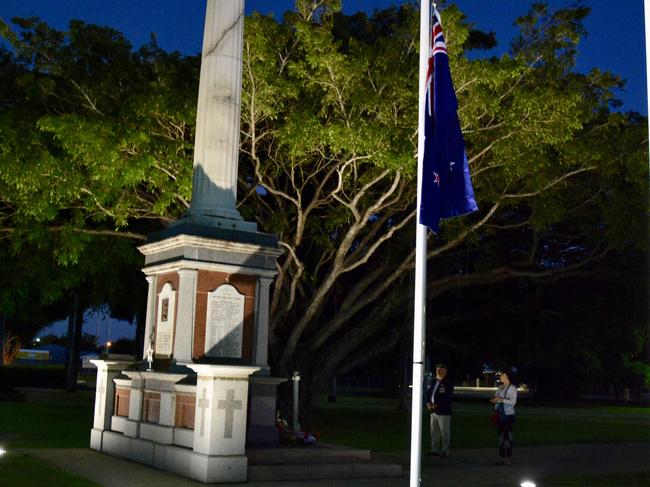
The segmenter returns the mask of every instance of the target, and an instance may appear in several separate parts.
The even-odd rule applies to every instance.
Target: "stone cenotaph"
[[[186,214],[167,229],[150,236],[148,242],[139,248],[145,257],[144,273],[149,284],[144,348],[140,362],[94,360],[98,369],[94,422],[91,434],[91,448],[170,471],[204,482],[243,482],[247,480],[246,444],[272,444],[278,440],[275,428],[275,388],[282,380],[270,376],[267,362],[269,294],[280,252],[275,236],[258,232],[256,223],[244,221],[236,208],[243,40],[244,0],[207,0],[198,103],[193,174],[193,194],[190,208]]]

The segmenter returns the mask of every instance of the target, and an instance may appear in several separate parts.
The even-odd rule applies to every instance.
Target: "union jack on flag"
[[[431,229],[434,233],[438,233],[440,219],[463,215],[477,210],[463,138],[457,113],[458,106],[450,72],[446,44],[438,11],[433,7],[431,36],[430,40],[428,69],[426,83],[426,101],[424,134],[425,138],[423,164],[423,173],[421,177],[422,192],[419,221]]]

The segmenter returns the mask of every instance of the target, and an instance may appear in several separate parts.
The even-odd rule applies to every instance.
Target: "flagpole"
[[[429,54],[430,22],[430,0],[421,0],[420,25],[419,93],[418,138],[418,173],[417,196],[416,243],[415,273],[414,311],[413,366],[411,428],[410,476],[410,487],[419,487],[421,480],[421,450],[423,381],[426,329],[426,281],[427,271],[426,267],[427,241],[427,227],[420,224],[421,182],[423,169],[425,113],[425,96]]]

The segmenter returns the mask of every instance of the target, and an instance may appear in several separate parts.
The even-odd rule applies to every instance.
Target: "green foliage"
[[[409,219],[415,196],[415,176],[418,12],[410,4],[369,15],[345,16],[333,10],[316,19],[301,7],[280,24],[258,15],[246,23],[243,116],[243,150],[247,155],[239,170],[267,191],[249,192],[241,205],[290,249],[276,283],[271,329],[278,342],[271,355],[278,370],[297,368],[309,379],[312,365],[316,383],[327,383],[326,376],[354,367],[351,356],[378,353],[394,344],[409,299],[412,225],[405,225],[383,244],[381,237]],[[500,282],[520,275],[523,280],[562,275],[576,269],[595,270],[607,255],[646,249],[647,173],[646,123],[636,115],[615,113],[613,90],[622,86],[620,78],[608,73],[577,74],[573,70],[588,9],[576,5],[552,13],[543,5],[533,5],[530,14],[519,19],[520,35],[514,42],[511,56],[469,61],[464,51],[473,47],[472,27],[454,5],[444,10],[442,16],[480,213],[444,224],[439,238],[430,239],[430,297],[451,289],[449,275],[458,274],[457,287]],[[593,350],[583,346],[575,359],[584,372],[600,370],[604,350],[595,344]],[[463,267],[444,249],[459,248],[468,258]],[[383,323],[384,340],[371,341],[378,321]],[[391,193],[391,177],[398,175],[403,186]],[[386,200],[367,218],[363,212]],[[366,258],[358,273],[347,271]],[[443,314],[447,303],[438,301],[436,310]],[[488,301],[488,312],[494,313],[495,301]]]
[[[15,19],[21,30],[20,40],[15,36],[9,36],[16,54],[3,72],[10,88],[2,100],[4,108],[0,113],[0,131],[3,135],[0,150],[3,162],[0,183],[3,199],[14,205],[4,212],[5,227],[20,226],[30,229],[39,225],[69,225],[74,229],[85,229],[101,226],[116,229],[125,228],[134,218],[166,220],[179,211],[178,202],[188,199],[190,194],[191,166],[187,164],[191,148],[191,130],[186,128],[193,123],[195,97],[191,95],[196,75],[196,60],[162,52],[154,42],[134,53],[123,35],[114,30],[72,21],[68,32],[55,31],[37,19]]]
[[[245,24],[239,199],[240,213],[278,236],[284,250],[271,301],[270,343],[272,364],[277,374],[300,369],[307,384],[326,384],[330,378],[394,347],[404,333],[411,295],[416,178],[419,13],[414,3],[351,17],[341,13],[339,1],[300,0],[281,21],[255,14]],[[66,316],[72,293],[82,294],[84,306],[122,302],[124,314],[134,313],[136,300],[144,301],[135,242],[179,217],[189,207],[198,59],[162,51],[154,40],[135,51],[121,33],[75,21],[62,33],[33,18],[15,20],[15,30],[0,22],[0,33],[11,50],[0,49],[0,212],[3,266],[0,308],[14,328],[39,326],[33,315]],[[516,23],[521,31],[508,55],[471,61],[466,51],[493,45],[489,34],[479,35],[455,5],[441,11],[479,213],[444,223],[439,236],[429,238],[429,296],[438,300],[431,319],[464,323],[456,299],[462,289],[517,280],[523,284],[535,280],[550,288],[562,276],[631,269],[623,257],[647,252],[647,121],[638,115],[617,113],[614,90],[623,86],[620,77],[596,70],[585,75],[573,71],[588,9],[577,4],[554,12],[538,3]],[[604,357],[601,345],[576,354],[585,370],[599,371]],[[486,301],[476,313],[513,305]],[[557,346],[565,351],[580,341],[575,336]],[[626,320],[626,330],[639,326]]]
[[[628,356],[624,357],[624,362],[631,372],[638,375],[642,377],[643,384],[646,389],[650,389],[650,364],[647,363],[640,360],[634,360]]]
[[[119,290],[132,278],[138,279],[134,288],[143,287],[141,276],[136,276],[141,259],[130,238],[138,239],[184,212],[191,190],[191,145],[198,60],[162,51],[153,40],[135,53],[125,37],[114,30],[73,21],[66,32],[55,31],[37,18],[14,19],[20,33],[16,34],[5,24],[1,25],[4,38],[13,51],[1,50],[0,78],[5,88],[0,95],[0,211],[3,264],[11,272],[3,272],[0,311],[9,316],[9,327],[27,337],[49,320],[65,317],[68,313],[67,305],[51,307],[68,300],[70,293],[83,291],[82,306],[101,305],[120,295],[136,310],[144,306],[133,302],[143,293]]]

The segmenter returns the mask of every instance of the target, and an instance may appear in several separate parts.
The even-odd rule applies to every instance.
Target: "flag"
[[[438,233],[440,219],[463,215],[477,210],[463,138],[457,113],[458,105],[450,73],[448,56],[439,14],[434,6],[433,13],[426,87],[423,171],[421,177],[420,223],[430,228],[433,232]]]

